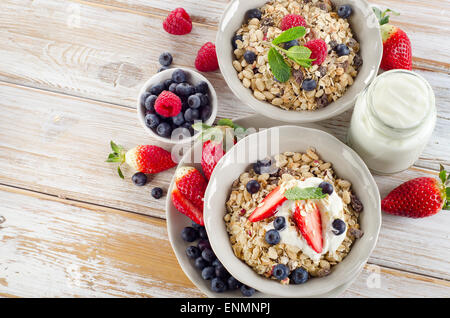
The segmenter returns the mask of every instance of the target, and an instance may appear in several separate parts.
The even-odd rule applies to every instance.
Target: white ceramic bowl
[[[324,108],[314,111],[291,111],[282,109],[269,103],[257,100],[253,95],[250,89],[245,88],[240,81],[232,64],[234,54],[231,41],[236,32],[243,24],[246,12],[250,9],[262,7],[268,0],[232,0],[226,8],[221,19],[216,39],[217,54],[221,71],[228,85],[234,93],[243,103],[248,105],[254,110],[264,116],[291,123],[299,123],[314,122],[334,117],[351,108],[354,104],[357,96],[366,86],[370,84],[377,74],[382,56],[383,49],[379,24],[369,4],[364,0],[331,0],[335,5],[350,4],[353,9],[353,13],[349,20],[353,31],[359,41],[361,54],[364,62],[353,84],[341,98]]]
[[[320,130],[295,126],[280,126],[250,135],[239,142],[219,161],[210,179],[205,195],[204,217],[206,227],[211,245],[218,258],[230,273],[238,280],[264,293],[282,297],[306,297],[317,296],[331,291],[351,281],[363,268],[376,244],[381,224],[381,218],[380,197],[377,185],[365,164],[355,152],[334,137]],[[333,268],[331,274],[325,277],[310,279],[307,283],[300,285],[283,285],[276,281],[262,277],[234,255],[223,218],[226,212],[225,205],[231,190],[232,183],[256,160],[288,151],[303,152],[310,146],[314,147],[324,160],[332,163],[337,175],[352,182],[352,188],[364,205],[364,210],[360,215],[361,228],[364,232],[364,236],[355,242],[350,252],[344,260]]]
[[[188,138],[176,139],[162,137],[157,134],[145,124],[145,115],[146,111],[145,106],[141,103],[141,99],[144,93],[146,93],[152,86],[156,84],[172,78],[172,74],[176,69],[181,69],[188,74],[188,80],[190,84],[195,85],[203,81],[207,83],[209,88],[209,93],[208,95],[212,109],[212,113],[209,119],[204,123],[208,125],[212,125],[216,117],[218,108],[218,100],[216,92],[212,85],[204,76],[197,72],[189,69],[177,67],[179,68],[172,68],[158,73],[152,76],[142,87],[139,93],[137,101],[137,113],[139,121],[144,129],[154,138],[162,142],[176,144],[192,142],[196,135]]]

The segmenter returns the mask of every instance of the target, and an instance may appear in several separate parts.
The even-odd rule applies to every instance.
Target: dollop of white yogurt
[[[295,201],[286,200],[277,210],[275,217],[285,217],[286,221],[286,226],[283,230],[279,231],[281,239],[281,243],[299,248],[301,251],[317,264],[323,255],[329,252],[334,256],[337,249],[342,243],[346,236],[347,226],[345,231],[339,235],[334,234],[332,230],[332,222],[337,218],[344,220],[343,204],[342,200],[334,190],[332,194],[323,199],[307,200],[316,203],[320,211],[321,216],[322,228],[323,248],[321,253],[318,253],[312,249],[303,237],[301,233],[296,226],[290,224],[291,217],[295,209]],[[316,187],[325,180],[316,177],[312,177],[303,181],[299,180],[292,180],[285,184],[286,189],[297,187],[301,188]],[[272,221],[264,228],[268,231],[274,228]]]

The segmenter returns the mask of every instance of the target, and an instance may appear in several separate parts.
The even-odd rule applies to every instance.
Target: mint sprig
[[[281,52],[285,54],[287,58],[293,61],[299,65],[307,68],[311,67],[314,60],[310,59],[311,51],[309,48],[302,46],[293,46],[288,50],[281,48],[278,44],[284,43],[301,38],[306,34],[306,29],[301,26],[297,27],[294,27],[285,31],[272,41],[272,47],[268,53],[268,60],[271,71],[276,79],[281,82],[287,82],[291,75],[291,68],[284,58]]]
[[[317,199],[321,199],[326,197],[326,194],[323,193],[321,188],[317,187],[312,187],[304,188],[294,187],[290,189],[289,189],[285,192],[285,196],[288,200],[292,200],[294,201],[298,200]]]

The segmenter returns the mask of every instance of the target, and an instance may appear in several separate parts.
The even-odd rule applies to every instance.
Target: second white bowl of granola
[[[287,122],[300,123],[319,121],[338,115],[353,106],[357,96],[376,76],[382,56],[382,44],[378,22],[366,0],[258,0],[252,1],[234,0],[227,6],[220,23],[216,41],[220,69],[228,85],[238,98],[262,115]],[[288,56],[286,51],[303,46],[326,53],[312,62],[312,66],[305,66]],[[270,51],[278,52],[278,57],[288,65],[289,75],[281,81],[275,77],[269,58]],[[273,45],[273,40],[292,25],[305,27],[305,34],[292,41]],[[351,9],[351,14],[343,19],[337,11],[340,5],[348,5]],[[285,16],[294,16],[290,22],[284,22]]]
[[[205,196],[204,219],[211,245],[218,258],[231,274],[241,282],[262,292],[282,297],[314,297],[349,282],[360,272],[376,244],[381,223],[380,197],[377,186],[367,167],[357,154],[334,137],[320,130],[293,126],[281,126],[251,135],[241,141],[227,153],[217,165],[210,180]],[[271,157],[271,162],[263,159]]]

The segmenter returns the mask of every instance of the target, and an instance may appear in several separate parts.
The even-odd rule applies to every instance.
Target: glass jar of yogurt
[[[436,121],[436,112],[434,92],[428,82],[421,76],[414,72],[403,70],[392,70],[379,75],[366,90],[361,93],[357,100],[351,122],[347,140],[350,146],[360,155],[367,165],[374,173],[383,174],[393,174],[407,169],[416,161],[431,137]]]

